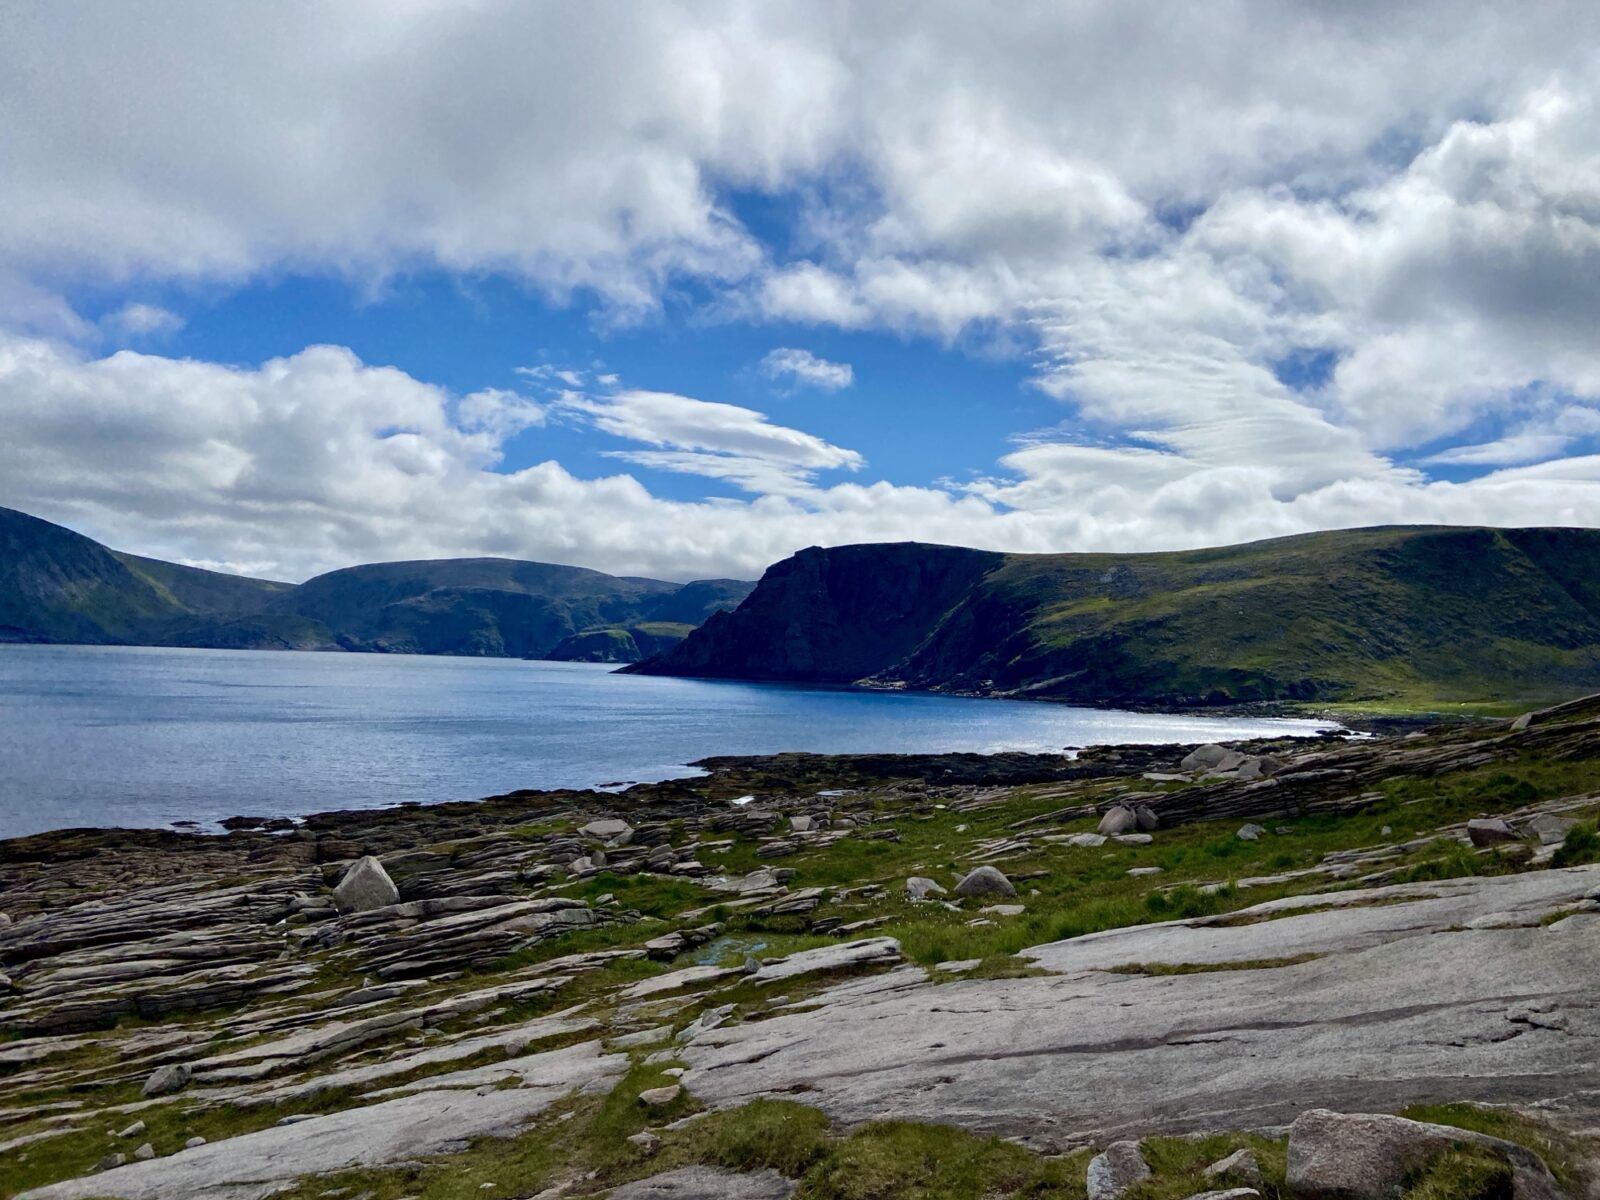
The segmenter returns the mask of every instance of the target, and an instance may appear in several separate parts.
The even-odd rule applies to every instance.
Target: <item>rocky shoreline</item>
[[[787,755],[703,760],[704,776],[606,791],[517,792],[470,803],[314,814],[288,829],[247,818],[224,836],[148,830],[64,830],[0,844],[0,1195],[46,1198],[589,1196],[852,1196],[844,1163],[885,1173],[882,1195],[1073,1196],[1387,1197],[1470,1168],[1524,1196],[1596,1196],[1600,1018],[1592,972],[1600,957],[1599,700],[1503,722],[1379,738],[1097,748],[1067,755]],[[980,1192],[929,1183],[950,1157],[996,1164]],[[895,1147],[926,1136],[933,1148],[902,1162]]]

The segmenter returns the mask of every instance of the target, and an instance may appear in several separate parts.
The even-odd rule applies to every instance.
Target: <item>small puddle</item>
[[[699,949],[694,958],[695,965],[716,965],[736,955],[741,960],[746,956],[755,955],[767,948],[768,943],[755,937],[747,935],[727,935],[716,938]]]

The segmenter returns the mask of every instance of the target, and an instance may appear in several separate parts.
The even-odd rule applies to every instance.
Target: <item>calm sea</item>
[[[1152,715],[1080,709],[1049,704],[614,675],[604,666],[471,658],[55,646],[0,646],[0,837],[74,826],[163,826],[183,820],[211,825],[228,815],[301,815],[322,810],[474,798],[521,788],[577,787],[693,775],[686,762],[709,755],[790,751],[849,752],[1048,750],[1099,743],[1214,740],[1317,730],[1318,722]]]

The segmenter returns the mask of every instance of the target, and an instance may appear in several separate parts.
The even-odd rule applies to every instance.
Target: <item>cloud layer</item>
[[[150,12],[107,8],[91,24],[58,5],[11,5],[0,25],[0,330],[0,499],[149,552],[293,576],[363,558],[505,552],[664,575],[744,574],[809,543],[912,537],[1018,549],[1164,548],[1371,522],[1600,523],[1600,8],[1576,2],[1533,7],[1235,2],[1187,9],[1132,3],[972,5],[654,4],[633,10],[537,3],[289,4],[255,12],[171,1]],[[459,396],[327,346],[249,368],[94,349],[106,331],[149,351],[184,321],[140,290],[230,287],[301,270],[369,283],[418,268],[506,275],[613,322],[776,321],[1023,352],[1063,415],[1059,429],[1018,430],[1018,449],[964,485],[906,486],[872,477],[872,446],[844,447],[746,408],[534,367],[529,396],[494,390]],[[609,442],[619,474],[579,480],[554,461],[511,474],[498,469],[507,438],[553,419],[581,423]],[[791,343],[754,366],[782,387],[838,390],[854,372]],[[749,500],[662,501],[625,472],[636,466],[732,482]],[[745,195],[780,200],[792,217],[781,236],[739,218]],[[119,301],[99,333],[70,302],[91,285]]]

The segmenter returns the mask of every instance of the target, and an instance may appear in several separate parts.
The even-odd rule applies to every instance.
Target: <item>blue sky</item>
[[[929,484],[986,470],[1010,448],[1015,435],[1059,423],[1060,406],[1031,385],[1026,353],[976,338],[963,345],[911,334],[819,329],[787,322],[755,324],[709,319],[692,309],[671,311],[644,322],[616,326],[591,295],[556,303],[506,277],[455,278],[435,272],[390,280],[375,291],[337,278],[293,276],[204,297],[176,292],[158,297],[163,308],[183,315],[184,326],[170,333],[122,338],[135,349],[212,361],[253,365],[320,342],[349,347],[366,363],[389,365],[463,395],[486,387],[536,391],[517,369],[540,365],[618,375],[626,384],[751,408],[863,453],[872,472],[904,483]],[[552,457],[587,475],[617,470],[602,454],[624,444],[571,423],[553,422],[509,439],[498,471],[515,471]],[[761,362],[772,350],[802,347],[823,360],[851,364],[853,384],[836,392],[765,373]],[[651,490],[666,497],[737,496],[739,490],[720,482],[638,467]],[[96,316],[104,317],[128,301],[113,293]]]
[[[257,13],[159,0],[160,15],[23,2],[0,15],[0,500],[124,548],[206,566],[292,578],[373,559],[501,554],[667,577],[750,576],[804,545],[912,538],[1017,551],[1165,550],[1374,523],[1600,525],[1600,9],[1564,0],[1520,12],[1428,0],[1374,22],[1365,8],[1250,0],[1218,10],[1122,3],[1016,4],[1000,23],[984,5],[672,3],[622,8],[537,2],[288,4]]]

